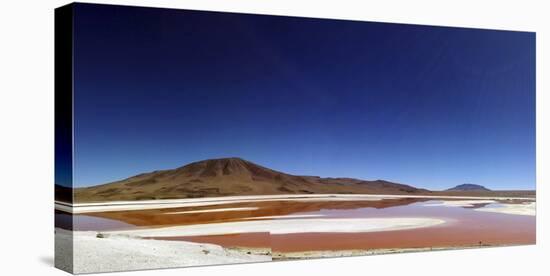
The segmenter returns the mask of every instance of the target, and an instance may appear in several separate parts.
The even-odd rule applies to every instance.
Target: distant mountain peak
[[[446,190],[448,191],[489,191],[491,190],[481,185],[476,184],[464,183],[466,184],[461,184],[449,189]]]
[[[324,178],[316,176],[308,176],[294,175],[270,169],[238,157],[227,157],[197,161],[175,169],[163,170],[144,173],[118,181],[90,187],[75,189],[75,195],[76,201],[98,201],[162,199],[246,195],[297,194],[333,194],[337,193],[352,194],[405,194],[427,192],[427,190],[421,189],[406,185],[382,180],[371,181],[349,178]]]
[[[192,163],[176,169],[181,173],[189,175],[204,177],[213,177],[233,175],[247,175],[250,177],[262,177],[260,176],[268,177],[272,177],[283,173],[272,170],[238,157],[230,157],[226,158],[209,159]]]

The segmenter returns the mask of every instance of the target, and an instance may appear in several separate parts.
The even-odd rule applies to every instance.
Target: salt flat
[[[474,207],[478,204],[487,204],[489,205],[481,207],[472,209],[478,211],[500,213],[506,214],[521,215],[536,216],[536,202],[518,203],[513,204],[507,203],[499,203],[494,200],[454,200],[450,201],[446,200],[442,200],[444,201],[433,203],[425,204],[422,206],[435,206],[458,207]]]
[[[536,202],[529,202],[531,203],[513,204],[499,204],[498,206],[492,207],[488,206],[480,208],[476,208],[475,211],[491,212],[507,214],[519,215],[536,216]]]
[[[202,213],[221,212],[241,211],[246,211],[257,210],[260,208],[256,207],[237,207],[235,208],[218,208],[214,209],[198,210],[186,211],[174,212],[170,212],[162,213],[166,215],[183,214],[187,214]]]
[[[250,254],[236,250],[226,249],[218,245],[178,241],[145,240],[126,236],[113,236],[106,238],[98,238],[96,232],[90,231],[83,232],[79,231],[72,232],[73,234],[66,230],[56,229],[56,250],[60,250],[56,256],[56,266],[68,269],[72,266],[75,274],[90,273],[163,268],[193,266],[236,263],[260,262],[271,261],[271,256],[267,254]],[[63,250],[74,246],[72,252]]]
[[[233,234],[252,233],[267,232],[273,234],[316,233],[351,233],[385,231],[402,230],[435,226],[444,223],[444,220],[432,218],[333,218],[291,219],[245,221],[201,224],[142,229],[101,232],[106,235],[125,235],[141,237],[162,237],[185,236],[220,235]]]
[[[323,217],[326,215],[318,214],[306,214],[302,215],[281,215],[267,216],[251,217],[243,218],[243,220],[252,220],[271,219],[287,219],[306,218],[319,217]]]
[[[494,200],[454,200],[450,201],[444,200],[440,202],[423,204],[423,206],[437,206],[458,207],[473,207],[478,204],[489,204],[497,202]]]
[[[254,202],[285,201],[365,201],[369,200],[376,201],[387,199],[410,198],[443,199],[500,200],[506,200],[511,198],[503,197],[480,197],[458,196],[439,196],[417,195],[397,195],[351,194],[301,194],[297,195],[264,195],[242,196],[211,197],[201,198],[179,199],[157,200],[127,201],[94,202],[92,203],[76,203],[72,204],[56,200],[55,207],[58,210],[76,214],[96,212],[123,211],[169,208],[196,207],[222,204]],[[513,198],[524,200],[534,200],[534,198]]]

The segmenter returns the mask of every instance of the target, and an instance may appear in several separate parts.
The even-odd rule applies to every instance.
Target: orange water
[[[73,229],[78,230],[92,230],[99,231],[148,227],[157,227],[231,221],[270,216],[305,215],[322,215],[326,218],[384,218],[407,217],[426,217],[444,219],[446,223],[433,227],[405,230],[363,233],[311,233],[289,234],[250,233],[233,235],[199,236],[188,237],[182,236],[161,238],[168,240],[180,240],[216,244],[227,247],[247,247],[270,248],[275,252],[290,252],[320,250],[374,249],[397,248],[475,246],[532,244],[536,242],[535,216],[512,215],[477,211],[472,208],[437,206],[424,206],[438,201],[423,199],[410,198],[408,199],[388,199],[380,201],[333,201],[307,202],[287,201],[236,203],[200,207],[93,213],[74,216]],[[258,207],[258,210],[234,211],[184,214],[165,214],[169,212],[225,208],[234,208],[237,207]],[[304,228],[308,227],[308,218],[303,218]],[[66,215],[58,211],[57,216]]]

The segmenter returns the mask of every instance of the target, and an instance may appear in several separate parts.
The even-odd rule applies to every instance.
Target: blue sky
[[[76,5],[75,26],[75,90],[74,94],[75,138],[74,185],[78,187],[105,183],[149,171],[172,168],[203,159],[237,156],[270,168],[293,174],[390,180],[430,189],[443,189],[463,183],[476,183],[495,189],[533,189],[535,185],[535,34],[531,33],[282,17],[89,5]]]

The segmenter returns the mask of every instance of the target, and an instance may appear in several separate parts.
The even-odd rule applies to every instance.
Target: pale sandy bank
[[[377,201],[387,199],[412,198],[440,199],[443,200],[447,199],[480,200],[506,200],[512,198],[504,197],[482,197],[460,196],[439,196],[417,195],[386,195],[364,194],[302,194],[298,195],[269,195],[235,196],[213,197],[200,198],[178,199],[151,200],[129,201],[119,201],[84,203],[78,203],[72,204],[60,201],[55,201],[55,208],[58,210],[76,214],[95,212],[122,211],[141,210],[165,208],[172,208],[195,207],[217,205],[221,204],[242,203],[259,202],[282,201],[314,202],[327,201]],[[533,198],[518,198],[513,199],[533,200]]]
[[[71,237],[69,230],[56,229],[56,249],[63,253],[57,255],[56,266],[70,268],[70,251],[65,252],[62,250],[74,246],[73,254],[74,258],[73,263],[74,273],[78,274],[82,273],[103,272],[178,267],[256,262],[271,261],[271,256],[266,254],[248,254],[239,250],[226,249],[217,245],[178,241],[147,240],[125,236],[111,236],[104,238],[98,238],[96,232],[83,232],[75,231]]]
[[[320,214],[306,214],[302,215],[279,215],[267,216],[251,217],[243,218],[243,220],[255,220],[274,219],[288,219],[307,218],[319,217],[323,217],[326,215]]]
[[[502,203],[495,206],[488,206],[480,208],[475,209],[476,211],[493,212],[507,214],[519,215],[536,216],[536,202],[528,202],[530,203],[514,204],[506,204]]]
[[[453,200],[449,201],[445,200],[442,200],[442,201],[434,203],[428,203],[423,205],[426,206],[437,206],[458,207],[473,207],[478,204],[489,204],[497,202],[494,200]]]
[[[168,212],[164,213],[165,215],[184,214],[206,213],[219,212],[223,212],[242,211],[246,211],[257,210],[260,208],[256,207],[239,207],[235,208],[220,208],[214,209],[196,210],[188,211],[172,212]]]
[[[120,234],[143,237],[195,236],[251,233],[266,232],[273,234],[312,233],[332,232],[333,233],[351,233],[385,231],[402,230],[435,226],[444,223],[442,219],[428,218],[333,218],[321,219],[313,218],[311,219],[288,219],[245,221],[188,225],[168,227],[118,231],[111,231],[101,232],[107,235],[112,234],[120,235]]]
[[[368,201],[376,201],[397,197],[382,195],[352,195],[330,194],[303,194],[298,195],[269,195],[237,196],[212,197],[198,198],[174,199],[152,200],[128,201],[94,202],[92,203],[78,203],[72,204],[59,201],[55,201],[55,209],[62,211],[77,214],[96,212],[121,211],[144,210],[152,209],[169,208],[197,207],[223,204],[261,202],[282,201],[314,202],[325,201],[351,201],[355,200]]]
[[[489,204],[483,207],[475,208],[472,210],[487,212],[501,213],[506,214],[521,215],[536,216],[536,202],[516,203],[499,203],[494,200],[457,200],[449,201],[443,200],[443,201],[435,203],[424,204],[424,206],[436,206],[459,207],[474,207],[478,204]]]

